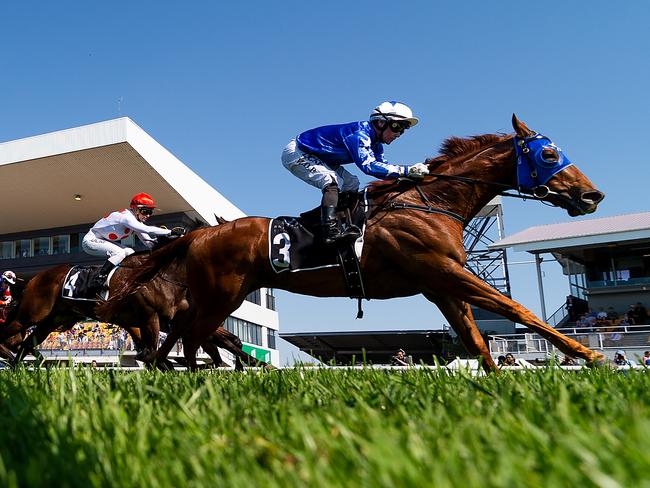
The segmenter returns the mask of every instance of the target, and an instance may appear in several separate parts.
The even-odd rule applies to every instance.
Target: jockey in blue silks
[[[322,190],[321,215],[324,242],[329,245],[343,238],[358,237],[358,229],[352,228],[342,231],[336,212],[340,192],[356,192],[359,188],[359,179],[346,170],[343,165],[354,163],[366,174],[383,179],[402,177],[420,179],[429,173],[427,165],[421,163],[410,165],[396,165],[383,160],[383,144],[389,144],[402,135],[404,131],[416,125],[418,121],[409,107],[402,103],[388,100],[375,107],[368,120],[320,127],[303,132],[289,142],[282,153],[282,163],[289,171],[302,180]]]

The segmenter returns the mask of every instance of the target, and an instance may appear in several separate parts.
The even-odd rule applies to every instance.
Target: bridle
[[[517,158],[517,193],[510,192],[512,185],[469,177],[436,173],[429,173],[429,175],[439,178],[465,182],[473,185],[485,185],[503,189],[497,195],[514,198],[536,200],[551,206],[560,206],[545,199],[551,195],[575,208],[580,209],[573,200],[550,189],[546,184],[554,175],[562,171],[573,164],[558,146],[557,146],[547,137],[538,133],[533,134],[522,138],[515,134],[514,140],[515,154]],[[390,202],[383,208],[396,209],[409,209],[446,215],[466,225],[467,219],[456,213],[436,207],[426,196],[417,182],[414,187],[425,205],[419,205],[396,202]],[[542,150],[552,148],[558,156],[554,162],[544,157]],[[413,182],[412,178],[407,180]]]

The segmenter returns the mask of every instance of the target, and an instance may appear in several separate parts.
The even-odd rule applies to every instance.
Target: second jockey
[[[108,257],[108,261],[104,263],[94,281],[89,285],[91,289],[99,292],[103,287],[110,272],[124,259],[135,251],[131,248],[121,244],[121,240],[135,234],[146,247],[151,249],[155,242],[155,236],[167,236],[175,233],[171,230],[159,227],[146,225],[144,222],[151,216],[156,206],[154,199],[146,193],[139,193],[132,198],[129,208],[112,212],[98,221],[94,225],[83,238],[82,245],[83,250],[90,255]]]
[[[4,323],[6,319],[8,308],[12,301],[11,289],[11,285],[15,285],[16,281],[16,276],[13,271],[7,270],[0,275],[0,323]]]
[[[358,229],[352,227],[342,232],[336,212],[340,192],[356,192],[359,188],[359,179],[346,170],[343,165],[354,163],[366,174],[383,179],[388,179],[402,177],[421,178],[429,173],[427,165],[421,163],[410,165],[396,165],[383,160],[383,144],[390,144],[402,135],[404,131],[416,125],[418,121],[409,107],[402,103],[388,100],[375,107],[368,120],[343,124],[320,127],[303,132],[289,142],[282,154],[282,163],[290,172],[307,183],[320,189],[323,193],[321,205],[321,223],[323,231],[323,239],[326,244],[332,244],[341,239],[355,238],[359,236]]]

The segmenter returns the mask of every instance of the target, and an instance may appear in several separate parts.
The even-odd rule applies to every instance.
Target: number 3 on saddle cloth
[[[338,213],[344,225],[356,225],[361,231],[361,237],[354,242],[346,242],[329,246],[323,243],[321,229],[320,206],[297,217],[281,216],[271,220],[269,231],[269,254],[272,267],[276,273],[306,271],[329,267],[341,267],[350,298],[365,298],[362,276],[360,272],[359,261],[363,246],[367,201],[364,193],[353,193],[349,198],[341,198]]]

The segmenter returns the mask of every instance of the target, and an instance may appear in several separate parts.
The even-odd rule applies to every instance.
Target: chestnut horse
[[[54,331],[62,332],[71,329],[75,323],[88,318],[94,319],[99,318],[95,312],[96,302],[66,299],[62,297],[62,286],[72,265],[64,264],[43,271],[30,280],[18,301],[17,309],[10,311],[8,324],[0,329],[0,356],[18,362],[28,353],[38,354],[34,349]],[[101,317],[105,321],[118,325],[128,331],[140,353],[136,356],[146,362],[156,362],[160,367],[170,366],[165,357],[151,354],[157,349],[161,324],[169,324],[172,330],[177,326],[175,322],[183,323],[191,319],[193,313],[183,275],[174,272],[176,278],[170,279],[164,273],[129,296],[128,303],[119,312],[108,317]],[[220,327],[201,345],[217,366],[221,363],[218,347],[222,347],[234,355],[236,362],[235,367],[239,370],[243,369],[243,363],[259,363],[242,350],[242,344],[237,336]],[[113,293],[122,281],[135,272],[148,253],[138,253],[128,257],[115,271],[110,282],[109,293]],[[31,332],[26,338],[26,330],[34,326]]]
[[[419,181],[377,181],[369,185],[367,195],[369,203],[361,264],[367,299],[383,299],[421,294],[438,306],[472,356],[481,356],[485,371],[497,370],[486,344],[475,323],[469,304],[497,313],[540,334],[566,354],[592,362],[601,360],[603,356],[556,331],[521,305],[500,293],[465,268],[466,258],[463,242],[463,228],[492,198],[509,190],[564,208],[572,216],[593,213],[604,196],[577,167],[572,164],[560,149],[547,138],[532,131],[513,115],[514,135],[482,135],[464,139],[451,137],[443,145],[440,156],[426,161],[432,174]],[[333,267],[297,272],[275,273],[270,264],[268,244],[269,218],[247,217],[216,227],[197,230],[152,254],[130,281],[126,281],[116,297],[101,306],[107,311],[120,309],[131,292],[153,277],[185,265],[188,287],[198,309],[194,320],[183,332],[186,358],[192,366],[195,352],[205,338],[238,306],[251,291],[263,287],[271,287],[319,297],[347,296],[345,281],[340,269]]]

